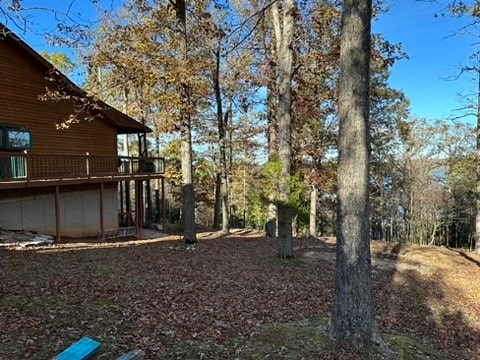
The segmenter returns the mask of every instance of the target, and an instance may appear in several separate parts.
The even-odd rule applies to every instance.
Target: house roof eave
[[[77,96],[87,99],[93,106],[100,114],[104,120],[109,121],[112,125],[116,127],[119,134],[147,133],[152,131],[150,128],[116,109],[112,106],[100,100],[91,100],[86,91],[82,89],[61,72],[57,68],[44,58],[18,36],[2,23],[0,23],[0,40],[8,40],[10,44],[13,44],[35,62],[47,73],[54,74],[59,80],[67,85],[69,90]]]

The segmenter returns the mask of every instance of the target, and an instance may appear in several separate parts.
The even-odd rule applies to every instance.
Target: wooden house
[[[148,157],[120,157],[117,152],[117,137],[121,134],[144,134],[151,130],[140,123],[101,101],[89,99],[87,94],[62,74],[52,65],[6,27],[0,24],[0,228],[11,230],[28,230],[69,237],[105,236],[131,232],[138,234],[143,224],[143,189],[145,181],[152,179],[161,179],[163,184],[164,159]],[[73,115],[81,120],[64,129],[58,126]],[[43,98],[48,89],[62,95],[58,101]],[[121,212],[128,222],[123,224],[119,221]],[[119,189],[127,190],[119,194]]]

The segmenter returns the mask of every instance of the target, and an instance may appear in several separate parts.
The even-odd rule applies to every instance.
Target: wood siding
[[[59,239],[63,236],[96,236],[105,237],[106,233],[115,233],[119,226],[118,181],[135,181],[136,189],[131,201],[135,204],[135,232],[138,237],[143,223],[142,213],[143,203],[143,181],[162,178],[164,171],[164,159],[141,157],[119,157],[117,153],[117,134],[146,133],[152,130],[99,100],[87,103],[95,107],[90,114],[78,114],[73,100],[52,101],[40,99],[47,94],[47,89],[84,98],[85,93],[60,74],[55,75],[69,87],[61,89],[58,83],[50,81],[52,66],[29,46],[0,24],[0,124],[15,125],[28,129],[31,134],[31,148],[26,152],[9,150],[15,147],[7,141],[0,150],[0,227],[7,229],[42,231],[53,234]],[[57,125],[70,118],[74,113],[81,122],[65,130],[57,130]],[[87,121],[88,115],[97,115],[92,121]],[[8,127],[3,127],[2,131],[8,131]]]
[[[110,123],[101,119],[96,119],[92,121],[82,121],[66,130],[57,130],[55,125],[67,119],[74,112],[73,101],[54,102],[50,100],[43,101],[38,98],[46,93],[46,88],[54,89],[56,85],[45,78],[49,75],[44,73],[36,63],[15,46],[11,44],[11,39],[0,40],[0,123],[20,125],[28,128],[32,135],[32,154],[83,154],[87,152],[97,155],[117,155],[117,129]]]

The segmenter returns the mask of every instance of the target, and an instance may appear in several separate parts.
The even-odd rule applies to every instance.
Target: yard
[[[202,233],[196,249],[185,250],[177,235],[141,241],[65,243],[57,245],[24,249],[0,249],[0,269],[2,277],[0,288],[0,359],[48,359],[82,337],[87,335],[103,344],[99,359],[114,359],[121,354],[135,348],[143,349],[146,359],[335,359],[382,358],[376,349],[367,349],[360,352],[345,346],[335,346],[329,342],[324,330],[331,310],[334,293],[334,239],[296,240],[296,258],[291,260],[280,260],[275,257],[276,242],[254,232],[238,231],[227,237],[215,238],[214,234]],[[471,253],[443,248],[431,248],[373,241],[372,246],[376,298],[379,328],[392,349],[403,359],[465,359],[480,358],[480,258]]]

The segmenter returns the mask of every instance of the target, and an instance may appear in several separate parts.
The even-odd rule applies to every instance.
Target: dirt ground
[[[257,232],[239,230],[225,237],[214,233],[202,233],[197,247],[185,249],[179,237],[148,233],[145,240],[102,243],[86,240],[29,248],[0,248],[0,359],[48,359],[85,335],[103,343],[99,359],[114,359],[121,354],[135,348],[143,349],[146,359],[261,359],[268,358],[291,359],[351,359],[372,357],[349,347],[322,343],[334,295],[335,242],[330,238],[295,240],[295,259],[281,260],[275,257],[276,242]],[[480,359],[480,258],[469,252],[444,248],[432,248],[393,243],[372,242],[372,258],[378,325],[384,337],[397,352],[397,358]]]

